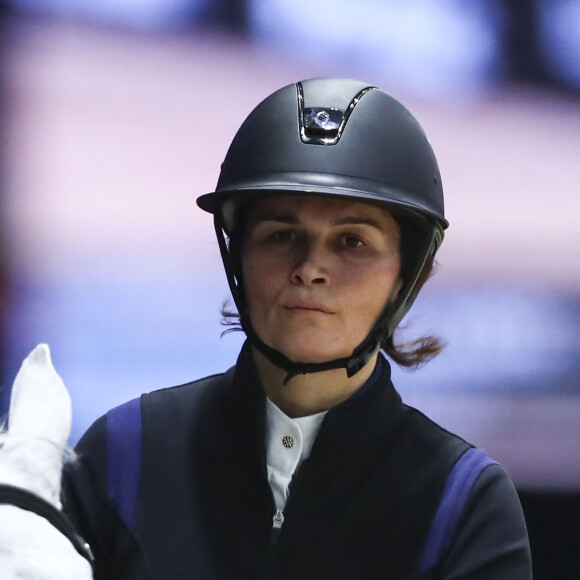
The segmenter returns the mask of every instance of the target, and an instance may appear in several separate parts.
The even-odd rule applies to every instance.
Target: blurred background
[[[518,488],[530,527],[536,578],[573,579],[580,577],[580,219],[580,0],[358,0],[293,0],[0,0],[0,392],[5,409],[11,383],[22,359],[38,342],[49,342],[56,366],[72,394],[75,416],[71,443],[107,409],[143,392],[186,382],[234,365],[243,337],[233,333],[221,338],[219,307],[229,296],[210,217],[196,207],[195,196],[213,190],[230,139],[252,108],[273,90],[300,79],[322,76],[355,77],[383,88],[408,106],[425,128],[441,165],[450,228],[439,256],[439,268],[410,313],[400,340],[433,331],[447,341],[446,353],[416,372],[395,370],[395,383],[406,401],[489,452],[505,466]]]

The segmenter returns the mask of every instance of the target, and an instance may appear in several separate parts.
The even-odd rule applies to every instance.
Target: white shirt
[[[320,428],[326,412],[298,418],[290,418],[271,401],[267,398],[266,407],[266,457],[268,480],[273,493],[277,509],[282,511],[288,497],[290,483],[293,475],[301,464],[310,454],[313,445]]]

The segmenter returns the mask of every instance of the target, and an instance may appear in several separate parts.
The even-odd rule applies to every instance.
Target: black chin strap
[[[46,519],[49,523],[70,540],[78,553],[86,559],[92,566],[94,562],[94,557],[90,547],[77,533],[69,519],[59,510],[51,504],[35,494],[24,489],[4,484],[0,484],[0,504],[5,504],[14,506],[34,513]]]
[[[283,370],[287,372],[283,385],[287,384],[293,377],[302,374],[322,372],[341,368],[345,369],[348,377],[352,376],[362,369],[368,362],[374,353],[376,353],[380,344],[369,336],[349,357],[344,357],[321,363],[313,363],[292,361],[282,353],[269,346],[261,340],[246,317],[240,319],[243,328],[251,343],[272,363]]]

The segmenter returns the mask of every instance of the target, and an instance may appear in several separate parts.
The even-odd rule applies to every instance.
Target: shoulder
[[[177,418],[191,411],[192,405],[218,398],[224,387],[231,381],[232,368],[224,373],[217,374],[206,377],[184,384],[156,390],[142,395],[112,408],[104,415],[98,418],[89,428],[82,437],[77,445],[77,451],[85,452],[88,448],[101,447],[100,443],[105,442],[109,433],[114,430],[116,425],[124,429],[129,425],[137,426],[142,420],[144,414],[150,419],[156,416]]]
[[[464,510],[459,521],[447,556],[442,563],[441,578],[453,577],[478,580],[492,577],[498,580],[530,580],[532,576],[529,543],[524,517],[519,499],[513,484],[504,468],[498,464],[488,466],[482,471],[474,485]]]
[[[186,417],[191,418],[198,411],[208,411],[212,407],[219,404],[233,379],[234,367],[223,373],[209,376],[186,384],[158,390],[145,394],[141,396],[141,410],[145,420],[153,420],[157,417],[165,420],[170,416],[173,422]],[[117,412],[113,409],[109,414]]]
[[[450,470],[464,453],[474,446],[460,436],[443,427],[415,408],[403,404],[402,412],[399,419],[399,441],[404,450],[405,454],[416,457],[419,464],[424,468],[437,465],[442,462],[446,464],[446,472]]]
[[[410,428],[415,432],[428,439],[466,442],[461,436],[447,429],[432,419],[421,411],[413,407],[403,403],[403,414]]]
[[[441,426],[416,409],[404,405],[405,445],[412,446],[421,456],[422,473],[429,472],[440,462],[445,462],[447,475],[440,493],[438,510],[434,517],[427,543],[434,553],[445,554],[438,567],[437,578],[455,578],[463,580],[488,580],[529,580],[531,576],[531,563],[528,538],[523,513],[516,490],[506,470],[498,463],[489,457],[486,452],[473,446],[462,438]],[[427,547],[423,556],[429,558]]]
[[[179,385],[160,389],[141,395],[141,399],[150,399],[156,402],[174,402],[178,404],[190,399],[202,396],[207,395],[210,389],[214,389],[222,383],[227,373],[220,373],[199,379],[194,381]]]

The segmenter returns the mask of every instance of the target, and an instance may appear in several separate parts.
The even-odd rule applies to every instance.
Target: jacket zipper
[[[275,546],[278,542],[279,535],[284,521],[284,515],[282,510],[278,509],[273,517],[273,523],[271,531],[271,544]]]
[[[279,539],[280,534],[285,518],[283,510],[277,508],[272,519],[272,525],[270,538],[271,552],[275,554],[275,549]],[[295,494],[296,483],[301,477],[303,464],[295,474],[291,485],[292,491],[289,495],[285,508],[286,509],[291,501],[293,501]]]
[[[272,525],[270,533],[270,541],[268,551],[267,550],[266,578],[273,579],[276,577],[276,564],[277,552],[279,537],[284,520],[284,515],[282,510],[277,509],[272,518]]]
[[[268,563],[269,573],[266,577],[275,578],[276,564],[276,560],[279,538],[285,518],[283,510],[276,508],[273,495],[272,496],[272,504],[276,510],[272,518],[272,525],[270,537],[270,546],[268,556]],[[302,479],[303,469],[306,463],[305,460],[294,475],[290,487],[290,492],[284,508],[287,512],[288,506],[295,500],[297,483]]]

